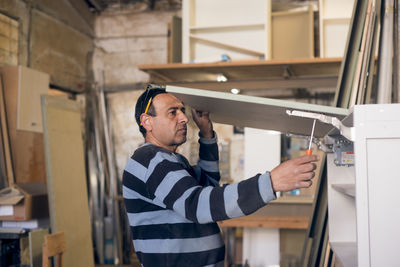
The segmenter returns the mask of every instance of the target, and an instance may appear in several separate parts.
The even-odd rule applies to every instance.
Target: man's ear
[[[147,114],[142,113],[140,117],[140,121],[142,125],[146,130],[147,131],[151,130],[152,126],[151,128],[151,116]]]

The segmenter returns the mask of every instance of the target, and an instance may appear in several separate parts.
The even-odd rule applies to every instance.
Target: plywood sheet
[[[6,109],[8,132],[10,141],[13,167],[14,167],[15,183],[38,182],[45,182],[45,167],[43,138],[43,134],[41,133],[26,131],[17,129],[17,114],[18,98],[19,78],[21,70],[19,66],[6,66],[0,68],[0,72],[3,80],[4,97]]]
[[[17,129],[21,130],[37,132],[43,132],[41,111],[40,100],[40,94],[47,94],[49,88],[49,84],[50,76],[46,73],[45,73],[22,66],[18,66],[18,71],[19,78],[18,85],[18,96],[17,119]]]
[[[3,87],[3,83],[1,75],[0,76],[0,106],[1,136],[0,134],[1,140],[2,156],[2,167],[4,167],[4,173],[2,173],[2,175],[4,174],[7,179],[7,181],[2,181],[6,185],[10,185],[15,182],[14,181],[14,173],[12,163],[11,153],[10,148],[10,144],[8,131],[6,114],[4,98]]]
[[[272,46],[272,58],[275,59],[313,58],[314,54],[314,20],[312,6],[310,5],[307,10],[297,11],[288,11],[272,13],[271,21],[272,31],[272,36],[271,40]]]
[[[78,104],[74,101],[65,99],[64,97],[50,96],[42,96],[42,105],[45,141],[47,184],[49,201],[51,228],[52,232],[64,231],[66,240],[67,250],[63,259],[64,266],[87,267],[94,266],[93,253],[87,191],[82,134],[81,116]]]
[[[211,114],[211,119],[215,122],[247,127],[279,131],[283,133],[288,133],[304,135],[309,135],[312,127],[312,120],[304,118],[295,117],[291,117],[285,112],[288,110],[300,110],[320,113],[342,119],[348,114],[348,110],[339,108],[288,101],[266,98],[240,95],[180,87],[172,86],[167,86],[167,91],[175,95],[186,104],[197,109],[209,111]],[[324,137],[333,127],[329,125],[317,122],[314,133],[316,137]]]
[[[274,99],[264,98],[211,91],[171,86],[167,86],[167,91],[175,95],[186,104],[196,109],[209,111],[211,114],[211,119],[215,122],[240,126],[279,131],[283,133],[290,133],[304,135],[309,135],[312,127],[312,120],[304,118],[295,117],[291,117],[285,112],[288,110],[298,110],[321,113],[330,116],[334,116],[342,120],[348,114],[348,110],[339,108],[288,101]],[[314,133],[316,137],[324,137],[333,127],[329,125],[317,122]]]
[[[42,245],[44,241],[44,236],[49,233],[48,229],[36,229],[29,232],[29,237],[30,265],[33,267],[38,267],[42,266]]]

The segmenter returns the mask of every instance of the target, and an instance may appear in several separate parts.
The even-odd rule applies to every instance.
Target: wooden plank
[[[321,164],[322,171],[321,175],[318,180],[317,190],[317,194],[313,206],[313,213],[311,217],[309,226],[307,230],[307,234],[301,260],[302,262],[301,266],[316,266],[322,249],[321,244],[324,235],[327,230],[328,217],[327,182],[327,171],[326,157],[321,159],[322,165]]]
[[[41,267],[42,265],[42,245],[44,241],[44,236],[48,233],[48,229],[35,229],[29,232],[29,241],[30,261],[31,267]]]
[[[309,135],[312,124],[311,120],[297,117],[293,118],[287,115],[286,110],[300,110],[321,113],[342,119],[348,114],[348,110],[326,106],[317,105],[288,101],[257,97],[202,90],[171,86],[167,86],[165,90],[175,95],[186,104],[194,108],[211,112],[212,120],[219,123],[229,124],[239,126],[279,131],[283,133],[290,133],[304,135]],[[326,124],[318,123],[315,129],[315,137],[324,137],[333,127]]]
[[[334,101],[336,106],[346,108],[350,107],[349,106],[350,97],[352,85],[354,81],[354,77],[356,70],[356,66],[358,58],[358,51],[360,47],[366,14],[367,11],[368,1],[355,0],[352,18],[350,24],[346,46],[343,59],[344,61],[341,67],[337,88]]]
[[[178,63],[182,62],[182,20],[181,18],[177,16],[173,16],[172,19],[170,26],[168,40],[168,62],[171,63]]]
[[[20,237],[19,241],[20,245],[19,252],[20,264],[23,266],[30,265],[29,248],[29,239],[27,235],[23,235],[25,236]]]
[[[307,8],[309,9],[299,11],[297,10],[281,12],[272,12],[271,22],[272,28],[271,27],[272,35],[271,41],[272,43],[272,58],[275,59],[313,58],[314,54],[314,19],[312,4]]]
[[[285,266],[287,267],[296,266],[300,267],[300,261],[302,250],[304,245],[304,241],[306,232],[302,229],[279,229],[279,236],[280,256],[281,260],[280,262],[280,266]]]
[[[250,216],[241,217],[227,220],[218,222],[221,227],[257,227],[270,228],[293,229],[307,229],[309,222],[309,216],[272,216],[252,215],[248,215]]]
[[[362,77],[366,76],[365,63],[366,65],[365,55],[371,51],[366,51],[367,42],[370,36],[371,29],[373,25],[371,25],[373,21],[373,14],[371,14],[372,10],[372,1],[369,1],[367,9],[366,19],[365,20],[363,32],[360,49],[355,53],[358,53],[358,59],[357,63],[355,76],[352,88],[350,100],[350,107],[354,106],[357,102],[357,98],[363,89],[363,81]]]
[[[85,167],[85,161],[83,148],[81,116],[78,104],[74,101],[65,99],[64,97],[48,96],[42,96],[42,107],[44,130],[46,158],[47,184],[49,201],[51,228],[53,232],[64,231],[65,235],[67,250],[63,257],[64,266],[89,267],[94,265],[92,241],[88,202]]]
[[[53,234],[49,234],[45,236],[45,242],[44,242],[46,247],[48,256],[51,257],[64,252],[66,251],[65,235],[64,232],[58,232]]]
[[[13,168],[12,161],[9,136],[7,122],[6,109],[4,99],[3,80],[1,74],[0,77],[0,108],[1,130],[1,140],[4,158],[4,162],[6,170],[5,172],[6,178],[8,185],[12,185],[14,182],[14,172]]]
[[[0,72],[3,78],[4,96],[6,107],[7,123],[11,147],[12,161],[14,169],[15,182],[19,183],[34,182],[45,182],[46,180],[43,138],[43,134],[40,133],[17,130],[17,122],[18,90],[20,81],[19,77],[20,77],[21,68],[17,66],[10,66],[6,67],[1,67]]]
[[[20,66],[19,69],[18,100],[17,107],[17,130],[22,130],[36,132],[42,133],[43,129],[40,100],[40,95],[48,93],[49,88],[49,84],[50,76],[46,73]]]

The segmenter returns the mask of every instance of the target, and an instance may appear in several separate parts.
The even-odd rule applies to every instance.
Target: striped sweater
[[[138,148],[128,162],[123,174],[123,195],[136,253],[143,266],[223,266],[225,252],[225,248],[219,228],[215,222],[249,214],[257,210],[275,197],[271,184],[269,173],[259,174],[241,182],[229,185],[219,186],[218,148],[215,134],[213,139],[200,138],[199,160],[197,166],[190,166],[186,158],[181,155],[149,143]]]

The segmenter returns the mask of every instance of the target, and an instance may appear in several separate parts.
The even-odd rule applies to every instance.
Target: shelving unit
[[[234,60],[240,59],[259,58],[264,59],[309,58],[314,56],[314,26],[313,5],[277,12],[272,12],[271,0],[255,0],[245,3],[238,0],[221,0],[217,1],[207,0],[183,0],[183,36],[182,57],[184,63],[193,62],[213,62],[221,60],[221,55],[225,55]]]
[[[400,184],[398,173],[398,152],[400,148],[400,121],[398,117],[400,110],[400,104],[388,104],[384,105],[355,105],[344,121],[348,127],[354,127],[354,149],[355,161],[353,166],[338,166],[334,163],[336,154],[328,154],[327,162],[328,166],[328,197],[329,219],[329,237],[331,246],[343,266],[396,266],[398,262],[396,248],[400,234],[400,215],[398,211],[399,195],[397,191]]]
[[[182,54],[183,62],[200,62],[219,61],[222,54],[229,54],[230,58],[234,59],[257,58],[257,57],[270,58],[269,54],[269,37],[271,5],[271,0],[255,0],[245,3],[239,0],[221,0],[217,1],[207,0],[184,0],[182,4],[183,36]]]

